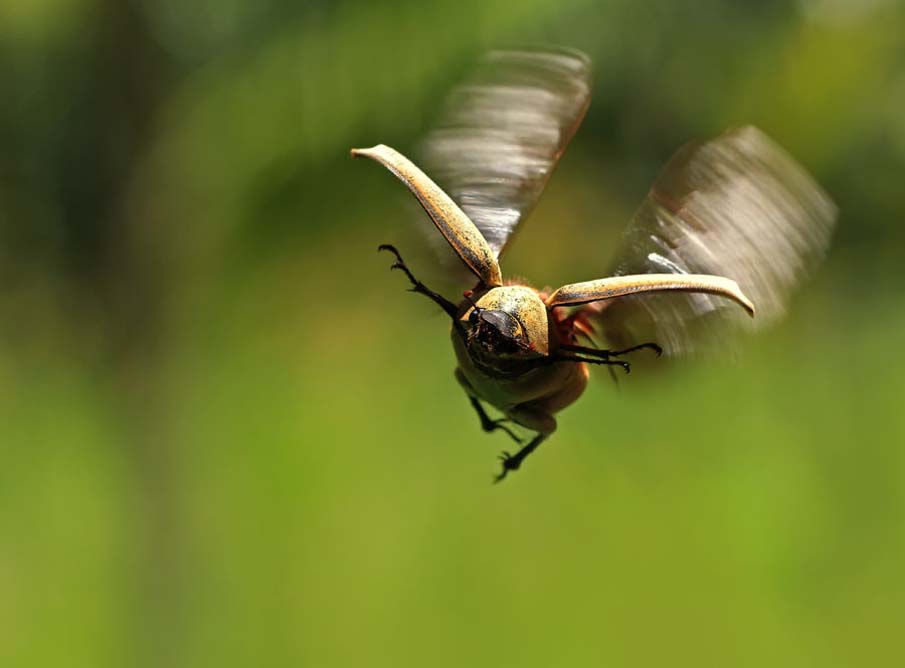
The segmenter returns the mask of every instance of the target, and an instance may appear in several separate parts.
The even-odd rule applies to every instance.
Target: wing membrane
[[[719,346],[731,340],[731,329],[765,326],[780,317],[794,288],[814,270],[829,244],[836,217],[836,206],[800,165],[766,135],[752,126],[726,132],[711,141],[684,146],[666,165],[628,227],[615,270],[616,275],[656,273],[693,274],[714,274],[734,279],[757,308],[757,317],[751,322],[731,301],[712,294],[668,293],[624,297],[597,305],[599,323],[608,341],[619,347],[649,340],[658,342],[669,355],[696,353],[706,346]]]
[[[425,138],[421,146],[420,161],[424,168],[459,205],[479,229],[497,256],[501,254],[516,228],[533,207],[568,143],[582,120],[590,99],[590,60],[579,52],[568,50],[545,51],[492,51],[484,58],[474,73],[449,96],[437,125]]]

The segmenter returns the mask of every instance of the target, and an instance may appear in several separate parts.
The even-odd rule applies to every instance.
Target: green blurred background
[[[905,621],[905,297],[905,8],[901,2],[825,0],[692,3],[572,0],[462,0],[454,3],[282,0],[3,0],[0,8],[0,666],[272,666],[899,665]],[[446,323],[425,300],[410,296],[376,245],[397,242],[417,272],[433,264],[411,224],[405,190],[378,166],[349,159],[348,148],[384,142],[409,151],[432,118],[443,94],[481,52],[496,46],[553,43],[582,48],[595,60],[595,93],[590,112],[537,210],[504,263],[504,271],[549,286],[602,274],[622,228],[662,164],[681,143],[743,123],[756,123],[807,166],[841,206],[839,229],[829,257],[781,326],[746,343],[739,361],[713,360],[631,375],[616,389],[603,374],[562,418],[555,438],[502,486],[489,484],[506,437],[484,434],[455,381]]]

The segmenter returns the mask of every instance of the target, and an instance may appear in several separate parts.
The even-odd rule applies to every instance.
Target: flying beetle
[[[478,282],[456,304],[419,282],[393,245],[379,246],[396,257],[392,267],[405,273],[413,290],[432,300],[450,317],[452,342],[458,363],[455,374],[487,432],[502,430],[522,447],[514,454],[503,452],[500,482],[557,429],[555,414],[577,400],[587,386],[590,364],[631,369],[625,355],[646,349],[674,357],[725,344],[739,330],[768,324],[782,315],[792,290],[817,266],[829,244],[836,217],[836,206],[800,165],[766,135],[752,126],[730,130],[708,141],[691,143],[681,148],[664,167],[628,227],[608,277],[568,284],[551,291],[504,279],[499,262],[509,240],[534,205],[588,109],[591,87],[590,60],[573,49],[490,51],[467,80],[453,90],[438,121],[422,142],[419,161],[443,188],[405,156],[384,144],[351,152],[381,163],[411,190],[436,227]],[[506,425],[515,423],[536,433],[525,443]],[[505,417],[494,420],[486,413],[484,403],[497,408]]]

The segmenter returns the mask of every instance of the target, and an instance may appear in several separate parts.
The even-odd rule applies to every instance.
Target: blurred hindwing
[[[798,163],[761,131],[751,126],[729,131],[710,141],[690,144],[679,150],[663,169],[627,229],[613,274],[621,275],[655,273],[692,273],[721,275],[735,280],[758,309],[753,322],[737,305],[719,296],[691,293],[658,293],[621,298],[589,306],[610,346],[621,347],[654,340],[670,355],[701,353],[706,348],[727,347],[739,329],[759,327],[777,320],[783,313],[794,288],[812,272],[828,247],[837,212],[833,202]]]
[[[453,198],[480,230],[497,256],[501,254],[518,226],[533,208],[563,152],[580,124],[589,103],[591,87],[589,59],[579,52],[570,50],[509,50],[489,52],[466,80],[452,91],[445,103],[437,123],[428,133],[419,147],[418,160],[425,172]]]

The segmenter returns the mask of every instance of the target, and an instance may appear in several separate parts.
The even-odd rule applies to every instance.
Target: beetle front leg
[[[457,320],[457,306],[439,294],[426,287],[423,283],[416,279],[404,262],[399,252],[393,245],[387,244],[383,244],[378,247],[378,251],[389,251],[395,255],[396,260],[391,267],[392,271],[398,269],[403,271],[413,286],[409,290],[424,295],[436,303],[455,321]]]
[[[564,344],[560,348],[566,351],[605,358],[619,356],[639,350],[644,349],[649,349],[655,352],[658,357],[662,355],[662,347],[657,344],[652,342],[648,342],[620,350],[611,350],[599,349],[582,346]]]
[[[659,358],[662,354],[662,348],[658,344],[650,342],[641,344],[624,349],[615,351],[568,344],[562,345],[559,349],[579,355],[563,355],[553,356],[553,360],[562,361],[582,362],[594,364],[608,365],[610,374],[614,382],[618,382],[613,371],[613,366],[621,366],[626,373],[630,373],[630,363],[619,360],[610,360],[611,357],[619,356],[642,349],[649,349],[654,351]]]
[[[575,355],[567,355],[556,353],[540,359],[538,363],[546,365],[562,362],[582,363],[613,366],[618,366],[622,368],[626,374],[630,373],[631,365],[627,362],[619,360],[611,360],[606,356],[602,358],[592,357],[586,357]]]

